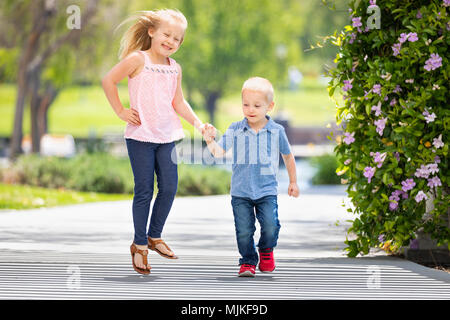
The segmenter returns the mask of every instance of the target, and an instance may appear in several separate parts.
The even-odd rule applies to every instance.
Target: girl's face
[[[159,28],[155,30],[149,30],[149,34],[152,38],[151,49],[157,53],[165,57],[168,57],[177,51],[181,44],[183,40],[185,29],[178,24],[172,20],[166,21],[161,21]]]

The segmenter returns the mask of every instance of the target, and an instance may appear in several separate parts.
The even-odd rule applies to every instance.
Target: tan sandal
[[[178,259],[178,258],[175,254],[171,255],[166,254],[162,252],[156,248],[156,245],[161,243],[162,244],[166,247],[168,251],[173,252],[165,242],[161,239],[157,240],[152,240],[149,236],[148,238],[148,248],[151,250],[155,251],[162,256],[169,259]]]
[[[148,250],[139,250],[133,242],[130,247],[131,257],[132,255],[132,261],[133,267],[135,271],[141,274],[150,274],[150,270],[151,268],[148,264],[147,258],[148,252]],[[141,268],[137,267],[134,261],[134,257],[136,253],[141,254],[143,258],[143,262],[146,267],[146,269]]]

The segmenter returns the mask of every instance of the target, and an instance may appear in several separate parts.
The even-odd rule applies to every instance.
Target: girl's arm
[[[112,108],[119,118],[134,125],[139,125],[141,124],[138,112],[130,106],[130,109],[124,108],[119,98],[117,84],[126,77],[131,75],[140,67],[144,64],[144,59],[141,54],[136,52],[129,55],[113,67],[102,79],[102,86],[106,96]]]
[[[291,196],[298,197],[299,193],[299,189],[297,184],[297,180],[296,169],[295,159],[292,153],[286,155],[282,154],[282,157],[288,172],[289,180],[288,194]]]
[[[172,104],[176,112],[187,121],[197,129],[203,134],[205,126],[192,109],[188,102],[184,98],[181,85],[182,81],[182,74],[181,65],[177,64],[178,69],[177,86],[175,96]]]

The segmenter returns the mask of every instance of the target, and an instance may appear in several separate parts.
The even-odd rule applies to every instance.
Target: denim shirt
[[[276,178],[278,171],[280,151],[284,156],[291,153],[289,143],[284,128],[275,122],[266,114],[268,121],[264,128],[260,129],[257,133],[249,127],[246,117],[241,121],[232,123],[218,142],[218,145],[227,151],[231,148],[233,149],[232,165],[231,192],[231,196],[246,197],[254,200],[269,195],[277,195],[277,188],[278,184]]]

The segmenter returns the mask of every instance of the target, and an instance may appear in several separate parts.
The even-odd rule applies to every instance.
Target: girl
[[[203,134],[206,127],[198,118],[184,98],[181,86],[182,74],[181,66],[169,57],[176,52],[182,44],[187,26],[187,21],[183,14],[176,10],[165,9],[156,11],[144,11],[137,17],[137,21],[130,27],[122,38],[119,56],[121,61],[111,69],[102,81],[106,97],[119,118],[127,122],[124,136],[135,181],[133,204],[132,208],[134,228],[134,240],[130,248],[134,270],[142,274],[149,274],[151,268],[147,261],[148,248],[157,252],[164,257],[173,259],[177,258],[161,238],[161,233],[175,196],[178,182],[177,165],[172,155],[176,141],[184,137],[182,126],[177,113],[185,119]],[[123,107],[118,96],[117,83],[127,76],[130,99],[130,109]],[[157,173],[158,193],[153,206],[148,233],[146,229],[150,206],[153,195],[154,173]]]

